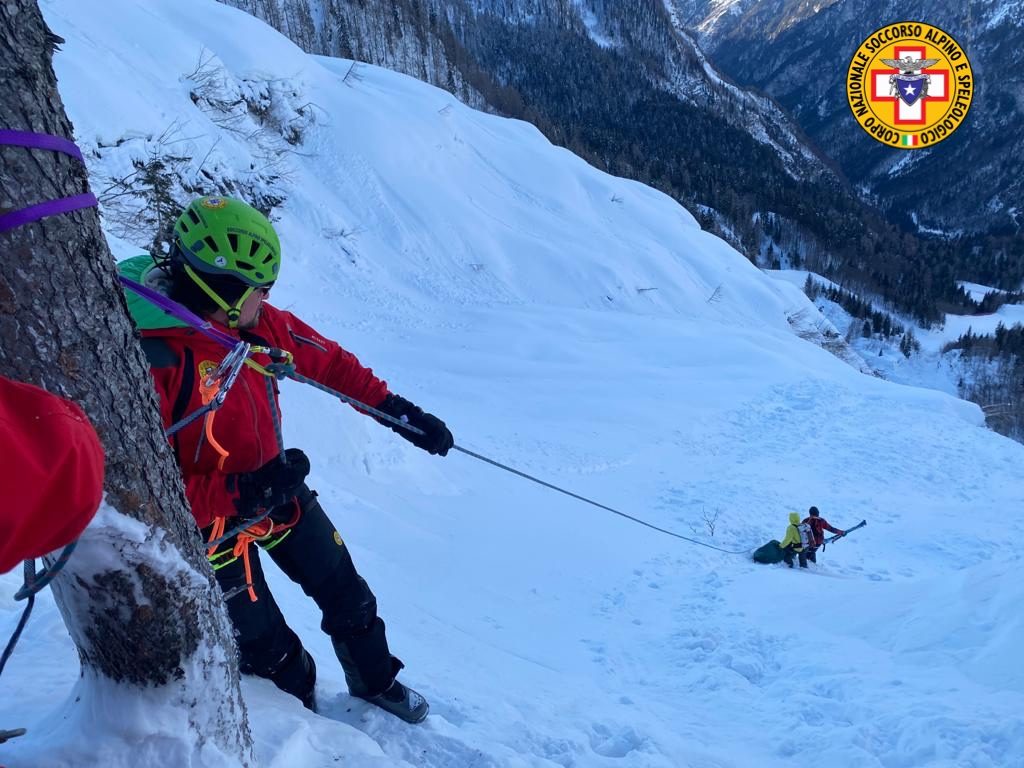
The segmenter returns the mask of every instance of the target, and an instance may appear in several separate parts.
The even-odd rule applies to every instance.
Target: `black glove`
[[[233,479],[239,494],[236,504],[240,515],[250,517],[256,515],[260,509],[273,509],[289,502],[296,496],[310,470],[310,463],[304,452],[296,448],[286,449],[284,460],[280,457],[276,457],[258,469],[252,472],[229,475],[229,490]]]
[[[378,410],[422,430],[422,435],[388,422],[382,422],[408,441],[431,454],[445,456],[454,445],[454,438],[442,420],[431,414],[427,413],[409,401],[397,395],[389,394],[381,404],[377,406]]]

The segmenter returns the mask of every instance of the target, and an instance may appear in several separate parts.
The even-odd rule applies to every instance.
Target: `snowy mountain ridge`
[[[668,537],[461,455],[431,458],[315,390],[284,385],[285,439],[311,456],[311,482],[376,595],[406,681],[431,699],[432,716],[413,728],[349,696],[313,604],[271,565],[267,576],[288,619],[318,661],[318,716],[260,679],[243,681],[260,765],[278,768],[441,766],[636,768],[790,766],[796,761],[832,766],[1008,766],[1024,751],[1024,734],[1015,715],[1024,704],[1023,624],[1012,608],[1020,602],[1021,446],[985,430],[979,408],[952,397],[867,377],[794,333],[789,317],[818,312],[797,287],[768,278],[661,192],[602,173],[544,139],[533,126],[471,110],[446,92],[384,69],[307,55],[264,23],[212,0],[111,1],[98,8],[72,0],[43,0],[46,21],[67,41],[55,60],[60,88],[97,193],[155,157],[174,155],[175,197],[215,191],[264,197],[283,242],[283,269],[271,297],[350,349],[400,393],[447,420],[459,444],[697,541],[737,552],[782,536],[788,513],[817,504],[834,525],[869,525],[828,548],[814,572],[787,571]],[[76,655],[49,595],[44,595],[0,686],[0,727],[26,725],[30,734],[0,747],[0,764],[12,768],[101,765],[105,768],[154,767],[187,737],[174,713],[145,707],[147,698],[79,679]],[[119,210],[104,203],[104,222],[118,256],[139,254],[153,234],[115,228]],[[13,573],[0,576],[0,633],[17,623]],[[194,98],[203,57],[217,89]],[[137,217],[148,199],[145,184],[129,194]],[[998,514],[999,525],[977,524],[979,510]]]

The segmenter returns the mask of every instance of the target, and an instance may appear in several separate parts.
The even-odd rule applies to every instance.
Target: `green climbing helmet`
[[[174,229],[179,253],[185,264],[197,272],[213,276],[234,277],[253,288],[263,287],[273,283],[278,277],[281,251],[279,239],[268,219],[253,207],[239,200],[221,196],[205,196],[192,201],[175,223]]]

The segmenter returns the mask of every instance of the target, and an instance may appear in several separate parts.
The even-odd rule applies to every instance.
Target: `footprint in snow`
[[[504,764],[476,747],[448,733],[458,730],[465,721],[465,717],[454,708],[434,701],[431,713],[424,722],[412,727],[372,705],[345,694],[339,694],[333,698],[320,703],[319,714],[324,717],[345,723],[363,732],[377,743],[386,755],[406,761],[420,768],[502,768]]]
[[[623,758],[635,751],[642,751],[646,743],[646,738],[641,736],[631,727],[610,727],[596,722],[592,726],[589,740],[591,749],[596,753],[604,757],[617,758]]]

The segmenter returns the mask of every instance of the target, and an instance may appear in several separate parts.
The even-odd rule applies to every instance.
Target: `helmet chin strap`
[[[256,289],[249,285],[234,305],[230,305],[219,296],[188,264],[184,264],[184,269],[186,273],[215,304],[226,313],[228,320],[228,328],[237,328],[241,312],[241,308],[244,303]]]

